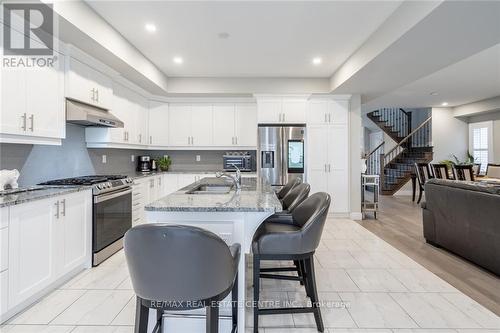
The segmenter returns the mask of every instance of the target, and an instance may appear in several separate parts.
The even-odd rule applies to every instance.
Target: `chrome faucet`
[[[236,168],[236,173],[233,177],[233,175],[226,172],[217,172],[216,175],[217,178],[226,177],[232,179],[237,190],[241,189],[241,172],[239,168],[234,164],[230,164]]]

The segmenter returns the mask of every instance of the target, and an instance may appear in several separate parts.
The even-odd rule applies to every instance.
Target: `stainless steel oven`
[[[126,231],[132,227],[132,190],[130,186],[122,186],[117,189],[115,188],[111,191],[94,194],[93,217],[93,266],[96,266],[123,247],[123,237]]]

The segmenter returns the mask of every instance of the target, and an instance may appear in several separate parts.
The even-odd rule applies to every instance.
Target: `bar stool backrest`
[[[331,200],[330,195],[324,192],[318,192],[305,199],[292,213],[293,218],[296,223],[301,226],[301,240],[300,245],[302,253],[314,252],[319,245],[325,222],[327,218]]]
[[[135,292],[141,299],[169,302],[181,302],[207,300],[220,294],[232,286],[237,271],[229,248],[221,238],[212,232],[196,227],[156,223],[136,226],[126,232],[124,239],[124,249],[132,283]]]
[[[285,184],[277,194],[277,195],[279,199],[283,199],[294,187],[302,182],[301,178],[297,177],[288,181],[287,184]]]
[[[290,213],[302,202],[308,197],[310,190],[310,185],[306,183],[302,183],[297,185],[284,197],[282,201],[283,207],[285,209]]]

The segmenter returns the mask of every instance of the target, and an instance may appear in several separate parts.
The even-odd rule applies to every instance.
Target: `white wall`
[[[361,141],[363,128],[361,118],[361,95],[353,95],[350,102],[349,136],[350,144],[349,142],[350,154],[350,203],[351,219],[361,219],[361,174],[361,163],[362,143]]]
[[[468,148],[468,124],[464,121],[454,117],[453,108],[432,108],[432,142],[434,149],[434,157],[433,162],[438,162],[447,159],[453,159],[452,155],[456,155],[461,160],[465,159]]]

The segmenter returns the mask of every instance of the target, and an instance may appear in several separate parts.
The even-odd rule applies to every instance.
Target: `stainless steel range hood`
[[[83,126],[104,127],[124,127],[124,123],[119,119],[112,114],[107,110],[72,100],[66,98],[66,122],[76,124]]]

